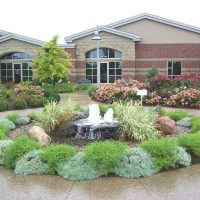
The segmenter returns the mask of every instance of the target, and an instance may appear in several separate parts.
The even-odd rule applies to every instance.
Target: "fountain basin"
[[[110,123],[102,121],[102,122],[97,124],[93,124],[89,123],[88,119],[81,119],[73,123],[73,126],[75,130],[76,134],[76,136],[75,137],[89,140],[93,140],[106,139],[116,138],[119,132],[119,123],[116,121],[114,121]]]

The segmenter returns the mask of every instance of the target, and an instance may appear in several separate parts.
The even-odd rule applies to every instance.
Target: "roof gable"
[[[154,15],[147,13],[143,13],[145,14],[142,14],[135,16],[122,20],[106,25],[106,27],[112,28],[116,28],[130,23],[136,22],[140,20],[147,19],[151,20],[165,24],[169,25],[186,30],[197,33],[200,33],[200,28],[193,26],[182,23],[168,19]]]
[[[134,40],[132,41],[140,41],[142,39],[141,36],[134,34],[118,30],[108,27],[104,26],[100,26],[99,28],[98,26],[98,31],[101,32],[106,32],[118,35],[124,37],[129,38]],[[65,38],[66,43],[71,43],[75,40],[89,35],[94,34],[94,33],[96,30],[96,28],[92,28],[92,29],[87,30],[70,36],[66,37]]]

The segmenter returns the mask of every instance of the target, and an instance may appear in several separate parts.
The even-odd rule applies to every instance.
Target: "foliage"
[[[184,134],[178,137],[178,142],[179,146],[183,147],[184,148],[188,151],[191,152],[195,155],[199,157],[200,157],[200,131],[193,134]]]
[[[43,106],[43,98],[34,98],[30,99],[30,100],[28,104],[30,107],[39,107]]]
[[[12,140],[0,140],[0,165],[4,165],[5,163],[4,164],[5,158],[5,157],[7,149],[13,142]]]
[[[32,151],[31,151],[22,156],[22,158],[18,161],[17,161],[15,169],[15,173],[19,175],[31,175],[35,174],[39,175],[42,174],[46,174],[46,173],[49,169],[49,168],[48,164],[43,162],[40,158],[40,154],[43,152],[40,150],[34,150]]]
[[[76,152],[75,148],[69,145],[61,144],[59,145],[52,145],[44,149],[42,153],[40,155],[41,160],[49,165],[49,169],[47,173],[50,174],[55,174],[56,172],[57,164],[60,162],[69,160],[70,158],[76,154]]]
[[[93,96],[98,88],[97,86],[93,85],[89,85],[87,89],[87,91],[89,95],[89,96]]]
[[[50,84],[46,84],[46,83],[42,85],[42,89],[43,88],[45,92],[56,93],[65,93],[74,92],[78,89],[78,85],[74,83],[66,83],[60,82],[62,83],[56,83],[54,87]]]
[[[1,129],[0,131],[0,140],[5,140],[6,138],[6,137],[5,133],[1,132]]]
[[[73,119],[74,115],[75,108],[75,104],[73,104],[69,99],[65,104],[61,106],[54,102],[51,102],[44,106],[43,112],[39,113],[40,112],[34,113],[32,113],[31,116],[35,122],[37,122],[40,126],[44,128],[47,133],[51,133],[56,127],[64,121],[70,120]]]
[[[189,166],[191,163],[191,158],[190,154],[188,154],[184,148],[180,147],[176,148],[178,149],[175,149],[173,153],[176,158],[177,156],[177,164],[181,165],[182,166]]]
[[[0,126],[2,126],[6,128],[10,131],[10,130],[15,129],[15,124],[11,121],[9,119],[3,118],[1,119],[0,120]]]
[[[70,72],[68,68],[72,66],[72,64],[70,60],[70,54],[69,54],[62,48],[58,47],[57,43],[59,38],[58,36],[54,36],[51,40],[40,48],[40,54],[35,60],[32,65],[36,70],[36,74],[38,78],[42,81],[46,79],[50,79],[52,81],[53,87],[57,81],[58,82],[59,79],[66,78]]]
[[[189,107],[200,108],[200,90],[192,88],[192,89],[185,90],[178,92],[175,94],[170,96],[165,102],[166,105],[171,106],[184,106]]]
[[[30,100],[34,98],[39,99],[43,99],[44,95],[42,88],[39,86],[35,86],[31,83],[27,82],[29,83],[23,83],[23,82],[19,84],[15,87],[16,96],[17,98],[24,99],[27,103],[28,105],[30,101]]]
[[[160,110],[159,115],[162,116],[168,116],[168,111],[166,109],[162,108],[160,108]]]
[[[0,133],[5,135],[9,132],[9,128],[4,125],[6,124],[1,124],[0,122]]]
[[[78,153],[68,161],[60,163],[57,168],[57,171],[59,175],[66,179],[71,180],[84,180],[93,179],[101,176],[104,174],[99,170],[95,169],[95,165],[90,162],[84,160],[84,153],[82,152],[80,152]]]
[[[119,79],[121,80],[117,80],[112,84],[106,84],[99,87],[92,96],[95,100],[102,102],[112,103],[117,101],[120,100],[130,100],[130,99],[134,100],[138,100],[137,91],[138,89],[142,89],[146,87],[147,85],[136,80],[130,79],[124,80],[126,79]]]
[[[191,118],[187,117],[184,118],[176,122],[176,124],[180,125],[178,126],[191,127]]]
[[[30,118],[25,116],[22,116],[18,118],[15,122],[16,124],[21,125],[25,125],[29,123],[30,122]]]
[[[153,78],[159,76],[160,74],[159,70],[156,68],[151,68],[153,69],[149,69],[147,72],[146,82],[147,80],[147,82],[151,82]]]
[[[192,129],[192,133],[194,133],[198,131],[200,131],[200,116],[194,116],[193,118],[192,116],[191,123]]]
[[[155,91],[148,93],[145,99],[144,98],[144,103],[150,105],[156,105],[160,103],[162,103],[162,97],[158,95],[156,91]]]
[[[186,117],[187,117],[188,113],[187,115],[187,111],[180,109],[175,109],[177,110],[170,111],[169,110],[167,115],[172,119],[172,120],[177,121],[182,119]]]
[[[140,146],[148,151],[151,155],[151,156],[155,158],[156,162],[156,164],[159,168],[164,170],[172,167],[172,168],[176,167],[176,164],[178,160],[177,156],[172,153],[178,148],[176,141],[173,139],[169,139],[165,138],[163,139],[155,140],[151,140],[143,142]]]
[[[15,168],[15,165],[18,159],[24,154],[32,150],[35,150],[40,149],[40,145],[35,141],[31,139],[24,135],[23,135],[19,137],[8,147],[8,148],[6,152],[5,160],[5,164],[6,168],[12,169]]]
[[[84,151],[85,155],[84,156],[84,160],[94,165],[96,170],[99,171],[100,171],[105,174],[108,174],[114,172],[115,166],[119,159],[121,159],[124,154],[124,152],[127,147],[127,146],[120,142],[116,141],[112,141],[106,140],[108,141],[96,142],[92,143],[87,146],[86,147]]]
[[[6,118],[14,123],[17,123],[15,122],[19,119],[18,118],[22,117],[17,113],[11,113],[12,114],[8,114],[6,117]]]
[[[141,141],[152,138],[156,138],[159,134],[155,126],[155,121],[158,115],[154,109],[149,109],[147,110],[140,106],[135,105],[134,107],[130,102],[124,104],[120,103],[119,103],[115,105],[114,109],[116,116],[116,117],[120,123],[120,126],[123,132],[123,137],[127,139]]]
[[[28,105],[27,104],[26,100],[20,97],[19,99],[19,97],[17,98],[13,101],[13,108],[16,109],[23,109],[27,108]]]
[[[109,108],[114,108],[114,104],[109,104],[107,105],[99,105],[99,108],[101,116],[102,116],[106,113]]]
[[[0,97],[0,103],[1,101],[0,106],[0,111],[3,111],[8,110],[8,100],[6,98],[2,97]]]
[[[158,168],[155,164],[155,159],[146,151],[141,148],[130,148],[128,149],[127,149],[125,154],[122,158],[118,163],[115,170],[115,174],[128,178],[138,178],[142,176],[142,177],[149,176],[159,171],[159,166]]]

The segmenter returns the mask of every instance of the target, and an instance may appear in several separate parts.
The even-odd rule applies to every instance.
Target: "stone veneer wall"
[[[105,32],[100,32],[100,35],[102,39],[100,42],[100,47],[109,48],[117,50],[121,52],[122,52],[122,76],[124,77],[128,77],[135,78],[135,44],[133,40],[131,39],[116,35]],[[87,78],[86,77],[86,60],[85,56],[86,52],[90,51],[91,50],[96,49],[96,42],[92,40],[93,36],[93,34],[76,40],[73,42],[76,44],[76,48],[70,48],[64,49],[72,55],[72,61],[74,65],[75,66],[71,69],[71,73],[70,80],[72,81],[76,81]]]
[[[15,39],[11,39],[9,40],[8,40],[4,42],[0,43],[0,55],[1,55],[12,52],[21,52],[26,53],[33,56],[34,59],[38,54],[38,50],[39,46],[29,43],[21,41]]]
[[[163,75],[167,75],[167,62],[172,60],[177,61],[181,61],[182,63],[182,72],[200,72],[200,44],[138,44],[140,43],[136,44],[136,58],[135,67],[136,79],[139,80],[144,80],[146,76],[148,70],[152,68],[152,67],[156,67]]]

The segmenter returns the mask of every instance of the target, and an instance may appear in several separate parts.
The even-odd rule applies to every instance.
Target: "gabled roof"
[[[98,28],[99,32],[106,32],[110,33],[124,37],[132,39],[135,41],[140,41],[142,39],[141,36],[126,32],[114,29],[109,27],[103,26],[99,26]],[[67,43],[71,43],[76,39],[84,37],[89,35],[94,34],[94,33],[96,30],[96,28],[93,28],[82,32],[80,32],[76,34],[74,34],[70,36],[65,37],[66,44]]]
[[[183,29],[198,33],[200,33],[200,28],[186,24],[175,21],[161,17],[147,13],[145,13],[135,16],[122,20],[106,25],[106,27],[113,28],[115,28],[124,25],[141,20],[146,19],[152,20],[158,22],[169,25]]]
[[[40,46],[44,44],[45,44],[45,42],[40,40],[35,39],[28,37],[13,33],[0,30],[0,43],[11,39],[14,39],[30,43]]]

